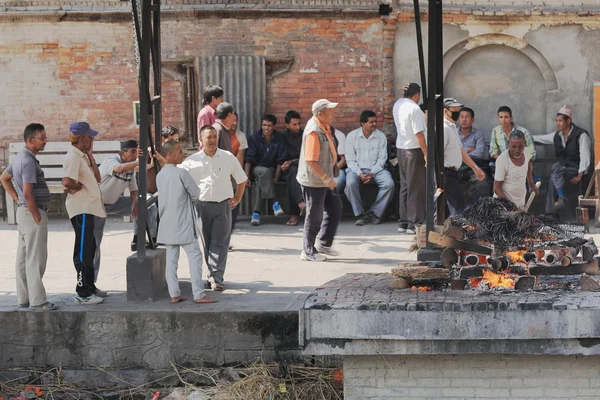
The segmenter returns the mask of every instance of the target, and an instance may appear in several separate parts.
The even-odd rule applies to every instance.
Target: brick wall
[[[130,25],[126,24],[64,22],[60,23],[40,22],[23,23],[0,23],[0,93],[0,114],[2,121],[0,128],[0,147],[6,148],[9,142],[22,140],[23,127],[32,122],[39,122],[45,125],[50,141],[67,141],[69,123],[76,120],[89,120],[93,128],[100,131],[102,140],[134,136],[136,131],[132,115],[132,101],[138,99],[136,69],[133,55]]]
[[[476,399],[493,398],[518,400],[523,399],[597,399],[600,388],[600,357],[596,356],[583,357],[579,356],[510,356],[489,354],[484,355],[430,356],[344,356],[344,392],[346,400],[374,400],[411,398],[411,400],[466,399]]]
[[[287,109],[297,109],[306,120],[310,115],[310,104],[322,96],[341,103],[336,124],[339,129],[348,131],[357,127],[359,113],[366,108],[377,112],[380,124],[390,123],[393,88],[392,58],[395,23],[371,16],[363,18],[223,18],[164,20],[162,26],[163,43],[162,50],[163,60],[184,59],[208,55],[261,55],[267,57],[295,57],[290,71],[267,81],[267,111],[274,113],[281,122]],[[66,140],[69,123],[75,120],[88,120],[101,134],[100,138],[111,139],[134,137],[138,133],[132,117],[132,101],[137,100],[138,92],[130,22],[45,22],[0,22],[0,74],[3,78],[0,82],[0,114],[4,122],[0,127],[0,165],[2,150],[9,142],[21,140],[23,128],[30,122],[41,122],[46,126],[50,140]],[[184,122],[183,83],[164,75],[164,123],[182,127]]]
[[[283,122],[283,115],[290,109],[295,109],[306,119],[311,116],[310,106],[316,99],[324,97],[341,103],[336,124],[342,131],[356,128],[359,114],[363,109],[371,109],[378,114],[381,124],[385,113],[390,118],[393,88],[392,55],[395,25],[393,21],[386,22],[378,18],[360,20],[350,19],[281,18],[241,19],[228,18],[219,20],[213,19],[206,21],[165,21],[163,25],[163,57],[226,55],[260,55],[272,58],[295,57],[290,71],[267,81],[267,111],[273,113]]]

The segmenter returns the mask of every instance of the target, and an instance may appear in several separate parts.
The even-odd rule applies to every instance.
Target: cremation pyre
[[[465,287],[484,289],[497,287],[522,290],[535,288],[537,276],[572,275],[598,275],[597,248],[593,240],[584,238],[584,227],[576,225],[561,225],[517,209],[515,204],[504,199],[482,198],[462,214],[448,219],[440,232],[429,232],[429,241],[443,247],[439,262],[429,263],[401,263],[392,273],[398,278],[394,285],[399,288],[410,287],[417,290],[426,290],[443,287],[450,281],[452,289],[461,289]]]

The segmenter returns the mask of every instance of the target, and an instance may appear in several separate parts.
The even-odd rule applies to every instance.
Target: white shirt
[[[399,149],[417,149],[421,147],[416,137],[417,133],[422,132],[426,137],[426,129],[424,113],[416,103],[410,99],[404,98],[400,98],[395,104],[393,108],[393,115],[397,133],[396,147]]]
[[[451,168],[458,169],[462,164],[462,146],[457,129],[455,124],[444,118],[444,166],[447,168]]]
[[[211,202],[221,202],[234,196],[231,180],[232,176],[237,185],[248,180],[238,160],[232,153],[218,148],[215,154],[211,159],[203,150],[187,157],[179,167],[187,170],[200,190],[200,201]]]
[[[591,160],[590,150],[591,144],[589,135],[583,134],[579,137],[578,144],[579,144],[580,156],[579,173],[583,172],[585,173],[590,164]],[[533,136],[535,142],[543,144],[554,144],[554,140],[555,132],[553,132],[543,135],[537,135]],[[563,147],[567,146],[566,145],[566,141],[564,135],[562,131],[559,131],[559,136],[561,139]],[[571,129],[569,135],[573,132],[573,127],[571,124]]]
[[[334,133],[336,138],[338,142],[338,147],[337,149],[338,155],[343,155],[345,154],[345,150],[346,136],[344,133],[336,129]]]
[[[124,192],[127,187],[130,192],[138,191],[138,187],[135,175],[135,171],[132,169],[126,172],[122,172],[118,173],[114,171],[114,168],[119,165],[123,164],[120,155],[114,155],[104,160],[99,168],[99,170],[101,177],[100,187],[102,194],[104,204],[111,205],[117,202]]]
[[[371,173],[376,174],[384,169],[385,163],[387,159],[387,139],[384,133],[376,129],[368,138],[365,137],[362,127],[349,133],[346,139],[346,161],[349,169],[356,174],[360,175],[363,169],[368,169]]]
[[[246,135],[243,131],[237,130],[236,131],[236,136],[240,144],[238,150],[246,150],[248,147],[248,143]]]
[[[494,181],[502,182],[502,189],[508,199],[515,203],[519,207],[525,206],[526,190],[526,183],[529,164],[531,158],[528,151],[524,151],[525,161],[523,165],[519,167],[515,165],[509,155],[509,151],[505,151],[500,154],[496,161]]]

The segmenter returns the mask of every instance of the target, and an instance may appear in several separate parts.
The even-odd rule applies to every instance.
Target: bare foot
[[[194,299],[194,303],[215,303],[218,301],[213,299],[212,299],[207,296],[205,296],[203,297],[198,299]]]
[[[179,297],[175,297],[171,298],[171,302],[174,303],[183,302],[181,301],[186,301],[187,299],[188,298],[181,296],[177,296]]]

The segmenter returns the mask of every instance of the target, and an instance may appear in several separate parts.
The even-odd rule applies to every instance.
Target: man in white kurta
[[[181,167],[188,170],[193,180],[200,190],[198,210],[202,223],[202,231],[205,255],[209,273],[208,280],[212,289],[216,291],[224,290],[223,282],[231,233],[231,209],[236,207],[242,199],[247,177],[238,160],[232,153],[217,148],[218,137],[215,128],[207,127],[200,132],[204,146],[203,150],[190,156],[182,163]],[[235,195],[231,183],[232,178],[237,185]]]
[[[184,157],[181,147],[177,142],[169,141],[163,145],[163,151],[167,163],[157,176],[156,180],[158,192],[158,198],[160,221],[158,232],[158,242],[166,244],[166,277],[169,293],[173,303],[186,300],[181,294],[178,281],[177,270],[180,248],[184,249],[188,257],[194,302],[199,303],[215,302],[205,295],[202,279],[202,254],[198,241],[200,230],[197,226],[197,216],[194,204],[199,198],[200,190],[186,170],[177,167]]]

